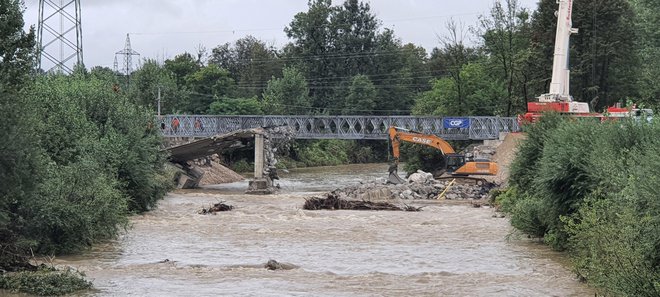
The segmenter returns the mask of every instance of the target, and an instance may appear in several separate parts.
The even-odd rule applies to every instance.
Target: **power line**
[[[321,110],[337,111],[341,111],[346,110],[343,108],[319,107],[298,105],[294,105],[281,103],[269,102],[268,104],[285,107],[299,108],[303,109],[316,110],[323,109]],[[351,109],[351,111],[362,112],[382,112],[411,113],[412,109],[369,109],[360,110],[356,109]],[[212,98],[227,101],[238,101],[243,100],[238,98],[218,98],[214,95],[200,93],[194,92],[188,92],[190,94]],[[502,108],[506,106],[507,102],[500,103],[502,104],[480,105],[479,109],[483,110],[485,109],[489,110],[493,110],[497,108]]]
[[[250,32],[275,31],[283,30],[285,29],[281,27],[272,27],[270,28],[236,29],[208,30],[190,31],[170,31],[148,32],[134,32],[128,33],[135,35],[164,35],[193,34],[212,34],[223,33]],[[443,15],[435,15],[412,17],[405,18],[387,19],[381,21],[386,22],[390,22],[394,23],[401,22],[406,22],[419,20],[443,18],[447,18],[463,16],[476,15],[483,13],[484,12],[470,12],[466,13]],[[335,25],[353,25],[353,23],[344,22],[342,23],[332,23]]]

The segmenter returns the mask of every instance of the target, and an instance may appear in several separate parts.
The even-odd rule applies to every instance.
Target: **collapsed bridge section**
[[[196,140],[183,144],[175,145],[165,149],[169,154],[169,161],[182,170],[181,174],[177,176],[177,188],[197,188],[205,172],[199,168],[192,162],[193,160],[205,158],[214,154],[220,154],[238,149],[247,147],[252,139],[263,139],[264,132],[263,129],[254,128],[256,129],[246,129],[234,131],[230,133],[221,134]],[[255,158],[263,160],[264,150],[263,141],[255,141]],[[256,168],[263,168],[263,162],[255,162],[255,178],[260,177],[263,170],[260,170],[258,175]]]

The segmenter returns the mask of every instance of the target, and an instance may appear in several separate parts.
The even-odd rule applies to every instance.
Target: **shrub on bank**
[[[660,290],[660,190],[657,186],[660,181],[660,124],[656,121],[651,124],[625,120],[615,122],[599,123],[588,120],[565,120],[552,116],[529,128],[527,140],[522,143],[511,170],[510,188],[498,198],[503,210],[510,212],[512,225],[528,234],[544,238],[547,243],[557,249],[567,249],[574,261],[576,272],[590,282],[614,294],[628,296],[659,296]]]
[[[241,159],[231,165],[231,169],[236,172],[243,173],[249,172],[253,172],[254,170],[254,164],[248,163],[245,159]]]
[[[335,140],[320,140],[318,141],[311,141],[305,146],[301,147],[298,153],[299,160],[307,166],[329,166],[345,164],[349,163],[348,153],[347,153],[349,146],[347,141]]]
[[[2,129],[3,140],[12,142],[2,145],[3,154],[0,160],[0,175],[3,181],[0,194],[0,271],[13,271],[2,276],[2,287],[31,293],[51,295],[69,291],[57,291],[87,287],[74,280],[81,277],[68,272],[56,273],[29,272],[32,268],[27,261],[27,256],[33,252],[44,254],[72,253],[89,247],[94,243],[114,237],[127,224],[129,213],[145,211],[153,207],[173,185],[164,169],[165,156],[160,151],[161,139],[153,124],[153,115],[148,111],[133,104],[120,92],[115,92],[111,84],[88,76],[82,72],[70,76],[52,75],[40,76],[19,92],[6,93],[0,88],[3,101],[0,113],[10,128]],[[11,103],[4,104],[6,98],[11,98]]]
[[[41,267],[35,271],[24,271],[0,274],[0,289],[4,289],[13,292],[20,292],[44,296],[56,296],[63,295],[82,290],[92,289],[92,283],[84,279],[84,274],[71,269],[59,270],[48,267]]]

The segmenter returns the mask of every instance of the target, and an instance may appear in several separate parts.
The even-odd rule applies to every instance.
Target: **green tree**
[[[232,98],[224,97],[211,103],[209,110],[209,114],[218,115],[263,115],[262,105],[257,97],[249,98]]]
[[[418,97],[412,110],[412,114],[421,115],[456,116],[475,115],[484,116],[497,115],[501,115],[504,111],[499,103],[500,98],[506,95],[506,91],[503,83],[490,77],[483,62],[473,62],[463,66],[457,77],[460,76],[462,88],[461,89],[463,100],[456,100],[459,96],[459,88],[456,80],[449,77],[434,80],[433,85],[431,90],[421,93]]]
[[[152,110],[156,111],[158,94],[160,90],[161,102],[161,114],[174,113],[185,107],[185,103],[182,99],[186,99],[184,90],[177,86],[175,75],[165,67],[159,64],[156,60],[150,59],[146,59],[143,63],[141,67],[132,74],[129,96],[133,98],[136,103],[143,106],[148,107]]]
[[[309,95],[309,91],[306,80],[301,72],[295,68],[288,67],[283,69],[283,78],[273,78],[268,82],[268,86],[264,92],[263,96],[264,104],[264,111],[268,114],[309,114],[311,111],[311,103]]]
[[[484,48],[489,57],[489,63],[492,67],[492,75],[505,83],[507,89],[504,115],[508,116],[526,110],[527,86],[529,77],[528,70],[526,66],[527,50],[530,44],[529,28],[530,30],[529,15],[526,9],[522,8],[517,0],[507,0],[503,1],[496,1],[489,15],[480,17],[477,33],[483,38]]]
[[[347,0],[337,6],[332,6],[330,1],[324,0],[310,1],[308,11],[297,14],[285,31],[294,42],[285,48],[286,59],[293,61],[295,65],[304,72],[308,80],[314,107],[326,113],[340,113],[344,108],[344,98],[349,94],[353,76],[364,75],[371,80],[377,92],[376,103],[380,110],[406,112],[412,104],[415,92],[420,89],[428,89],[427,78],[418,78],[420,72],[425,71],[425,52],[420,48],[410,45],[403,46],[392,30],[386,29],[380,31],[381,22],[377,19],[369,4],[356,0]],[[416,83],[421,80],[421,85]]]
[[[118,86],[119,84],[118,76],[119,74],[115,72],[111,69],[107,67],[99,66],[95,66],[90,69],[89,74],[91,76],[95,78]]]
[[[657,78],[660,77],[660,31],[656,28],[660,22],[660,3],[656,0],[630,0],[635,14],[634,22],[636,35],[635,42],[636,51],[640,62],[637,82],[637,86],[642,102],[656,106],[660,106],[660,86],[657,82]]]
[[[374,110],[376,107],[376,96],[377,94],[374,86],[366,75],[358,75],[353,78],[345,104],[344,114],[359,115],[357,114],[367,115],[374,114]]]
[[[301,12],[295,15],[290,25],[285,28],[285,32],[289,38],[294,40],[292,45],[288,49],[289,55],[293,58],[298,58],[301,62],[297,63],[297,67],[303,70],[306,77],[313,78],[330,77],[331,67],[330,63],[333,58],[329,55],[331,42],[329,30],[330,17],[335,9],[331,5],[331,0],[311,0],[307,3],[309,7],[307,12]],[[310,81],[310,94],[313,101],[313,106],[319,108],[325,108],[331,105],[331,90],[322,85],[325,80],[318,79]]]
[[[31,70],[34,65],[34,55],[35,37],[34,28],[30,28],[29,32],[23,32],[24,25],[21,1],[15,0],[3,0],[0,4],[0,43],[0,82],[7,88],[14,88],[22,86],[26,78],[31,72]]]
[[[17,211],[21,206],[21,201],[34,194],[42,176],[42,164],[38,147],[39,140],[33,128],[37,123],[31,110],[32,104],[29,100],[24,100],[19,94],[29,81],[29,75],[34,66],[35,35],[32,27],[27,33],[23,31],[24,26],[21,2],[17,0],[0,0],[0,59],[0,120],[0,136],[3,140],[0,144],[0,179],[2,183],[0,190],[0,255],[0,269],[10,271],[27,263],[25,246],[20,244],[21,226],[25,223]]]
[[[178,87],[183,88],[186,84],[186,77],[198,71],[201,66],[197,61],[191,54],[186,52],[182,54],[177,55],[174,59],[169,59],[164,62],[164,67],[172,73],[173,73],[176,80]]]
[[[33,87],[24,95],[38,107],[34,109],[40,123],[36,132],[40,137],[39,145],[47,162],[44,168],[45,178],[38,186],[38,192],[22,201],[18,212],[26,222],[22,231],[23,237],[33,243],[30,247],[39,252],[48,253],[70,252],[86,247],[100,240],[112,238],[126,221],[128,211],[140,212],[150,209],[168,191],[168,181],[162,175],[164,156],[159,150],[161,139],[153,122],[153,113],[135,105],[126,96],[107,87],[107,82],[88,77],[74,76],[46,76],[38,79]]]
[[[407,114],[413,104],[416,93],[423,90],[427,90],[430,85],[428,82],[429,78],[426,74],[426,54],[424,49],[410,44],[402,45],[400,40],[395,36],[393,31],[385,28],[382,33],[377,36],[376,44],[376,50],[378,54],[374,54],[369,76],[376,88],[378,94],[376,104],[383,115],[398,114]]]
[[[442,46],[438,51],[433,52],[439,56],[435,58],[441,61],[448,78],[452,80],[455,90],[455,95],[451,98],[455,101],[452,105],[455,110],[451,112],[460,115],[467,115],[466,100],[467,93],[465,89],[465,81],[462,75],[463,66],[478,59],[477,49],[466,46],[463,42],[466,32],[464,31],[463,24],[450,20],[446,25],[449,32],[449,36],[441,38]]]
[[[184,111],[199,114],[203,114],[207,112],[211,103],[223,96],[233,96],[235,91],[235,85],[234,81],[229,75],[228,71],[220,68],[212,64],[201,68],[195,72],[185,77],[188,94],[187,100],[181,108]]]
[[[263,41],[259,40],[252,36],[247,36],[236,41],[232,47],[229,43],[218,46],[212,50],[210,63],[215,64],[222,68],[226,69],[230,72],[230,76],[237,82],[238,88],[237,95],[243,97],[256,96],[260,96],[265,88],[268,80],[275,75],[281,73],[282,63],[277,55],[277,51],[273,46],[269,46]]]

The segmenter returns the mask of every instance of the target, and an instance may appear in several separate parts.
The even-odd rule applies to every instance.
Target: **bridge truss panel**
[[[427,134],[434,134],[448,140],[475,140],[498,139],[501,132],[517,132],[521,130],[515,117],[466,117],[469,121],[469,126],[464,128],[444,127],[443,117],[387,116],[261,116],[227,116],[205,115],[164,115],[158,119],[162,134],[166,137],[209,137],[215,135],[228,133],[239,130],[262,127],[289,126],[295,133],[295,137],[301,139],[387,139],[387,130],[391,125]]]

